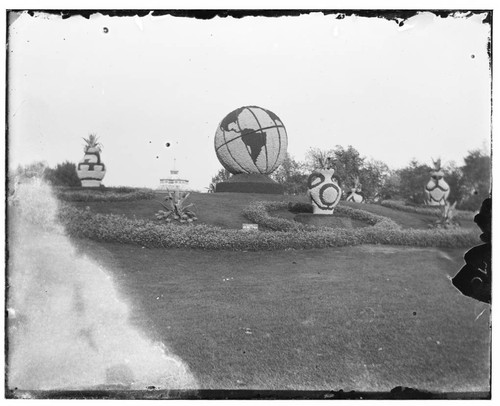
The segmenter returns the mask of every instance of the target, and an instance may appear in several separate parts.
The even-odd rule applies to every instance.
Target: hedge
[[[312,213],[312,205],[304,203],[270,202],[258,201],[251,204],[243,210],[244,216],[255,223],[267,229],[278,231],[291,231],[308,230],[312,231],[321,228],[310,225],[304,225],[300,223],[283,218],[271,216],[269,212],[276,210],[285,209],[297,213]],[[365,222],[379,229],[399,229],[401,227],[391,219],[362,210],[349,207],[348,206],[338,205],[335,209],[336,213]],[[333,231],[329,227],[328,230]]]
[[[122,215],[97,214],[87,210],[78,209],[67,204],[62,204],[59,217],[67,232],[71,237],[86,238],[101,241],[136,244],[150,248],[187,248],[211,250],[246,250],[250,251],[322,248],[369,244],[401,245],[423,247],[469,247],[480,242],[477,233],[470,230],[402,230],[372,215],[377,218],[377,223],[372,227],[353,229],[336,229],[326,228],[306,229],[300,225],[296,228],[278,231],[249,231],[226,229],[208,225],[199,224],[181,225],[167,224],[128,218]],[[259,206],[252,205],[254,213],[266,217],[261,211],[285,207],[280,202],[261,202]],[[282,226],[284,222],[276,223]],[[359,212],[354,214],[361,216]]]
[[[439,217],[441,216],[441,211],[440,207],[423,207],[407,205],[404,201],[390,200],[384,200],[380,202],[380,205],[396,210],[408,212],[413,213],[431,215]],[[454,210],[455,215],[453,216],[457,219],[462,219],[473,220],[475,213],[473,212],[461,210]]]
[[[136,189],[120,187],[121,188],[114,188],[110,190],[106,189],[101,190],[95,189],[90,190],[74,189],[65,189],[61,188],[55,189],[55,194],[60,200],[78,202],[100,202],[123,201],[150,200],[155,197],[154,191],[150,189]]]

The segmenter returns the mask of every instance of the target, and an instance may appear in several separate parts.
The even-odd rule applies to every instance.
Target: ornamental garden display
[[[364,201],[364,197],[361,191],[361,184],[359,181],[359,177],[355,177],[354,180],[354,186],[351,190],[350,194],[347,196],[346,201],[351,202],[359,203],[363,203]]]
[[[82,184],[82,187],[101,187],[101,182],[106,172],[105,166],[101,161],[100,154],[102,147],[101,143],[98,141],[98,137],[93,134],[91,134],[88,139],[83,138],[85,142],[84,151],[85,154],[83,158],[77,166],[77,174]]]
[[[232,111],[220,122],[215,135],[214,143],[216,154],[223,167],[233,175],[228,179],[216,185],[215,192],[233,192],[256,193],[283,194],[283,187],[268,176],[281,165],[286,155],[287,145],[287,135],[285,127],[277,115],[270,111],[256,106],[245,106]]]
[[[334,174],[332,160],[328,157],[326,168],[316,170],[308,177],[308,189],[307,194],[310,198],[313,209],[313,214],[333,214],[335,208],[339,202],[342,194],[342,191]]]
[[[444,174],[441,168],[441,160],[439,159],[433,162],[435,168],[431,172],[431,178],[425,187],[425,204],[431,206],[440,206],[445,205],[450,191],[449,185],[445,182],[443,178]]]

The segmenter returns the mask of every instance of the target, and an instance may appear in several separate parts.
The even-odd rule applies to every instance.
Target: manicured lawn
[[[428,229],[430,225],[437,220],[438,217],[417,213],[412,213],[396,210],[376,204],[360,204],[348,202],[342,202],[347,206],[362,209],[370,212],[379,215],[391,218],[394,221],[399,224],[404,228]],[[462,227],[467,228],[478,228],[472,220],[460,219],[459,222]]]
[[[111,272],[125,300],[132,308],[130,315],[133,322],[151,337],[160,340],[189,365],[203,389],[319,389],[373,391],[387,391],[399,385],[434,391],[489,391],[489,307],[463,296],[451,286],[449,279],[461,267],[463,250],[420,249],[385,246],[363,246],[314,250],[293,250],[269,252],[212,252],[182,249],[144,249],[137,246],[75,240],[80,250],[98,261]],[[234,199],[235,206],[249,202]],[[210,195],[215,205],[219,195]]]
[[[243,223],[249,222],[242,214],[243,208],[253,201],[266,200],[274,201],[286,199],[286,201],[307,201],[305,196],[287,196],[266,194],[240,193],[202,193],[192,192],[188,198],[187,203],[194,203],[193,209],[197,215],[198,219],[197,223],[202,223],[209,224],[225,228],[241,229]],[[121,214],[131,217],[147,220],[156,220],[154,214],[159,210],[164,208],[157,202],[163,201],[167,194],[158,194],[156,199],[125,202],[72,202],[73,205],[81,208],[90,207],[94,212],[108,214]]]
[[[188,203],[193,203],[195,211],[198,217],[198,222],[226,228],[241,229],[243,223],[250,222],[242,214],[243,209],[254,201],[273,201],[308,202],[307,196],[289,196],[265,194],[221,193],[200,193],[192,192],[188,199]],[[162,201],[166,195],[158,195],[157,199],[147,200],[116,202],[72,202],[72,204],[80,208],[90,207],[93,212],[107,214],[122,214],[128,217],[135,217],[139,219],[156,221],[154,214],[163,207],[157,201]],[[430,224],[435,221],[437,217],[421,214],[404,212],[373,204],[360,204],[345,202],[341,202],[341,204],[365,210],[380,215],[389,217],[404,228],[411,228],[428,229]],[[293,219],[294,214],[281,210],[273,215]],[[473,221],[460,220],[463,227],[468,228],[475,227]]]

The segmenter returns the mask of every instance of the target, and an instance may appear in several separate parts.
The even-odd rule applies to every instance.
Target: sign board
[[[254,224],[244,223],[242,225],[242,230],[245,231],[258,231],[258,224]]]

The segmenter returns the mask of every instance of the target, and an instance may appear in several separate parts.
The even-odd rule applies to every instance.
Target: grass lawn
[[[197,223],[204,223],[226,228],[241,229],[243,223],[250,222],[242,214],[242,210],[249,204],[254,201],[266,200],[273,201],[280,201],[284,199],[287,201],[307,201],[306,196],[288,196],[267,194],[239,193],[204,193],[192,192],[188,198],[187,203],[193,203],[195,212],[198,218]],[[148,200],[113,202],[72,202],[72,204],[80,208],[90,207],[95,213],[112,214],[122,214],[129,217],[135,217],[140,219],[157,221],[153,214],[164,208],[157,201],[163,201],[167,194],[162,194],[158,193],[156,199]]]
[[[293,250],[269,252],[212,252],[182,249],[144,249],[138,246],[75,240],[79,250],[98,261],[111,272],[126,302],[130,304],[132,322],[153,338],[162,341],[188,364],[203,389],[279,389],[387,391],[399,385],[434,391],[489,391],[490,349],[489,307],[463,296],[451,286],[449,279],[461,267],[463,250],[446,250],[383,246],[362,246],[316,250]],[[241,221],[232,210],[220,210],[221,222],[227,226]],[[262,196],[246,196],[231,199],[234,209]],[[205,195],[216,208],[224,195]],[[218,221],[212,212],[210,221]]]
[[[191,192],[187,202],[195,205],[194,209],[198,218],[197,223],[203,223],[231,229],[241,229],[243,223],[250,222],[242,214],[243,209],[254,201],[275,201],[308,202],[308,198],[304,196],[288,196],[267,194],[223,193],[203,193]],[[156,221],[154,214],[163,207],[157,202],[163,200],[166,194],[158,194],[158,198],[151,200],[104,202],[72,202],[71,204],[81,208],[90,207],[93,212],[107,214],[122,214],[128,217],[135,217],[139,219]],[[430,224],[435,221],[436,217],[423,214],[403,212],[375,204],[359,204],[347,202],[341,202],[341,204],[360,209],[384,216],[389,217],[404,228],[428,229]],[[293,219],[294,214],[281,209],[272,215]],[[472,221],[460,220],[462,227],[469,228],[477,227]],[[356,226],[360,225],[352,223]]]
[[[399,224],[404,228],[428,229],[430,224],[431,224],[439,217],[425,214],[404,212],[375,204],[360,204],[348,202],[342,202],[347,206],[355,208],[362,209],[375,214],[391,218],[394,221]],[[461,219],[458,221],[463,228],[478,228],[472,220]]]

